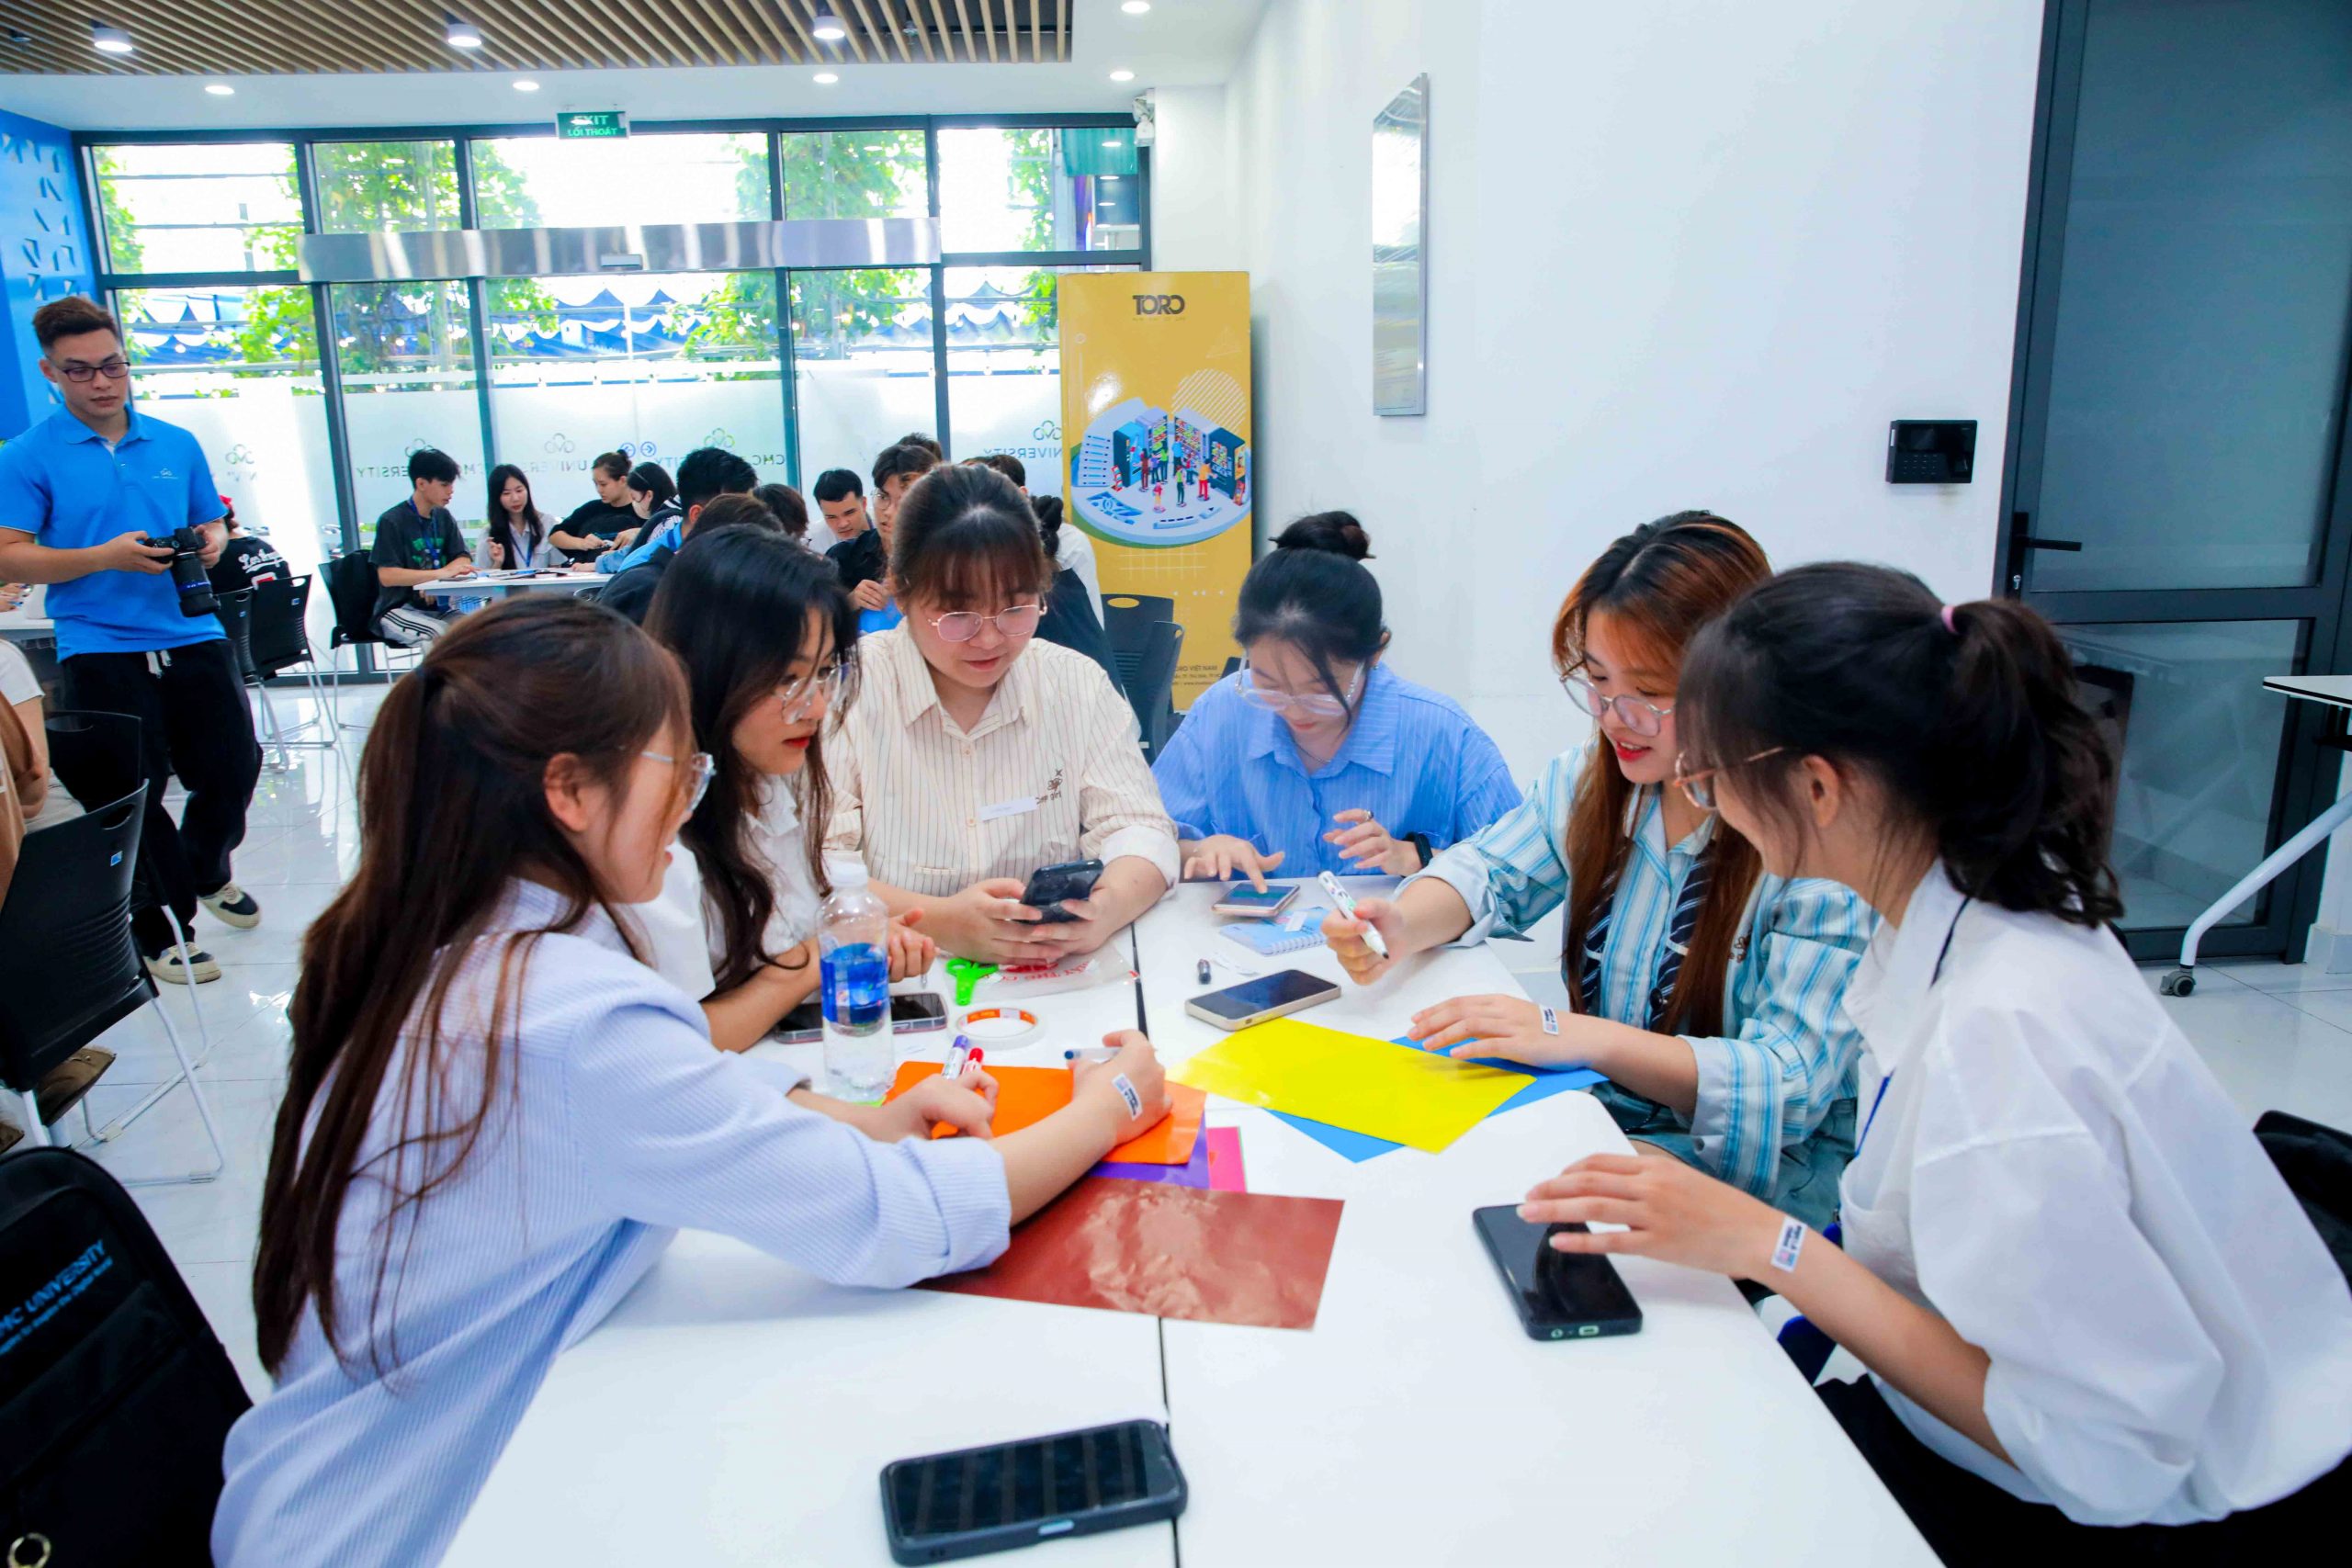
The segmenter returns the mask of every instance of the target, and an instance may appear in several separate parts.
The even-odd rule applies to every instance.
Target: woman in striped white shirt
[[[826,1101],[782,1066],[713,1050],[701,1011],[633,956],[613,908],[653,897],[674,835],[708,773],[692,748],[684,684],[674,659],[625,620],[568,597],[510,602],[458,622],[387,695],[361,763],[362,852],[356,875],[309,932],[290,1014],[294,1044],[264,1190],[254,1285],[259,1349],[276,1387],[231,1430],[210,1544],[225,1567],[437,1562],[559,1350],[590,1332],[655,1261],[677,1226],[721,1231],[833,1282],[894,1286],[987,1262],[1004,1248],[1008,1230],[1167,1107],[1160,1071],[1141,1035],[1125,1035],[1112,1062],[1080,1066],[1070,1108],[1001,1137],[927,1138],[934,1120],[981,1131],[993,1085],[982,1075],[931,1081],[887,1107]]]
[[[1631,1138],[1712,1172],[1819,1225],[1835,1215],[1838,1177],[1853,1149],[1855,1031],[1838,1005],[1875,922],[1852,890],[1825,880],[1762,875],[1754,846],[1669,785],[1678,751],[1673,711],[1683,647],[1691,634],[1770,573],[1764,553],[1743,529],[1709,513],[1679,513],[1617,539],[1577,582],[1554,624],[1552,651],[1565,687],[1599,723],[1594,743],[1555,759],[1521,806],[1442,855],[1389,899],[1361,900],[1358,912],[1384,934],[1390,959],[1373,954],[1357,923],[1332,916],[1324,928],[1349,974],[1366,982],[1408,953],[1447,942],[1517,933],[1566,905],[1562,970],[1574,1011],[1566,1018],[1519,997],[1457,998],[1416,1014],[1409,1032],[1428,1049],[1545,1066],[1589,1065],[1611,1080],[1594,1091]]]
[[[846,739],[829,842],[863,854],[876,890],[896,915],[921,910],[922,928],[948,951],[994,962],[1039,962],[1094,951],[1159,898],[1178,877],[1177,837],[1140,750],[1133,711],[1095,662],[1063,647],[1034,639],[1053,573],[1027,502],[1005,477],[982,466],[933,468],[907,491],[895,517],[891,569],[905,622],[860,644],[861,698],[839,727]],[[1028,876],[1038,868],[1086,858],[1105,863],[1091,897],[1062,905],[1069,919],[1053,923],[1020,901]]]

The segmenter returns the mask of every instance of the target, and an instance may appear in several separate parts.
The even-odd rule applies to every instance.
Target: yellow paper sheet
[[[1283,1111],[1432,1152],[1442,1151],[1532,1080],[1531,1075],[1468,1065],[1373,1038],[1330,1030],[1285,1017],[1241,1031],[1170,1071],[1170,1078],[1237,1101]]]

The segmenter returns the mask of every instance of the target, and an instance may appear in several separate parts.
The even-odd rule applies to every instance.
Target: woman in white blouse
[[[1684,786],[1758,846],[1770,873],[1825,876],[1856,887],[1883,919],[1846,1002],[1865,1040],[1860,1142],[1843,1179],[1843,1247],[1678,1162],[1598,1156],[1532,1189],[1521,1213],[1534,1222],[1602,1222],[1629,1229],[1555,1236],[1563,1252],[1638,1252],[1768,1283],[1872,1372],[1866,1382],[1825,1385],[1822,1396],[1948,1564],[2054,1559],[2222,1561],[2282,1545],[2352,1498],[2352,1292],[2284,1181],[2109,931],[2121,906],[2107,863],[2116,765],[2076,694],[2065,648],[2034,612],[2006,601],[1942,607],[1916,579],[1881,568],[1835,563],[1792,570],[1762,586],[1691,645],[1680,683]]]
[[[827,716],[854,690],[857,615],[831,566],[783,535],[746,525],[695,532],[666,570],[647,614],[646,630],[679,656],[686,671],[696,747],[715,758],[712,784],[680,832],[658,899],[634,910],[659,972],[702,1005],[716,1045],[746,1050],[816,991],[820,972],[814,941],[821,899],[829,890],[820,852],[831,797],[821,739]],[[923,974],[935,955],[933,942],[910,927],[919,916],[910,911],[891,925],[889,953],[892,981]]]
[[[863,853],[878,893],[896,914],[922,911],[922,928],[949,951],[994,962],[1040,962],[1096,950],[1177,880],[1177,838],[1139,748],[1132,709],[1091,660],[1035,637],[1053,572],[1028,503],[1009,479],[986,467],[933,468],[910,489],[897,509],[891,568],[905,621],[860,645],[862,697],[839,725],[847,741],[829,841]],[[1061,906],[1072,919],[1052,923],[1020,901],[1028,875],[1043,867],[1086,858],[1105,863],[1091,897]]]

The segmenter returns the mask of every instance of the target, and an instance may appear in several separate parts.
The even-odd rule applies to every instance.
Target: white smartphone
[[[1304,971],[1288,969],[1193,998],[1185,1004],[1188,1014],[1225,1030],[1233,1031],[1297,1011],[1340,996],[1338,984]]]

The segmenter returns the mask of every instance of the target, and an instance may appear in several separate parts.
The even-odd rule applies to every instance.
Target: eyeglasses
[[[778,686],[775,692],[784,719],[788,723],[803,720],[822,702],[829,703],[837,697],[842,679],[842,666],[835,664],[820,671],[798,682]]]
[[[1036,604],[1014,604],[989,616],[968,611],[951,612],[933,618],[929,623],[944,641],[955,643],[967,642],[977,637],[984,625],[993,625],[1001,635],[1010,639],[1018,639],[1034,634],[1043,615],[1043,607]]]
[[[1294,713],[1307,717],[1329,718],[1345,716],[1361,689],[1364,679],[1364,667],[1359,664],[1343,698],[1325,693],[1295,694],[1258,684],[1254,672],[1245,662],[1238,687],[1241,698],[1256,706],[1278,713]]]
[[[1632,694],[1610,698],[1600,694],[1589,678],[1578,673],[1563,677],[1560,683],[1566,693],[1597,720],[1606,717],[1612,709],[1622,723],[1638,735],[1657,736],[1675,709],[1668,707],[1661,708]]]
[[[87,383],[95,377],[102,375],[111,380],[122,380],[129,373],[130,367],[126,360],[119,357],[111,357],[96,365],[92,365],[78,361],[68,361],[60,367],[62,374],[69,379],[77,383]]]
[[[1736,762],[1691,772],[1685,770],[1684,759],[1678,757],[1674,781],[1693,806],[1703,811],[1714,811],[1716,805],[1715,779],[1720,775],[1735,768],[1747,766],[1781,753],[1787,748],[1772,747]]]
[[[696,808],[707,795],[715,772],[715,759],[707,752],[694,752],[684,760],[691,779],[690,795],[686,808],[689,815]],[[678,759],[669,755],[649,750],[639,752],[642,757],[673,766],[678,765]]]

